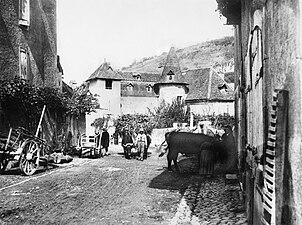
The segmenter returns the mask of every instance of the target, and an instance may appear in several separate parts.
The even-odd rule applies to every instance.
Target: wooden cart
[[[26,175],[31,175],[35,173],[40,166],[47,168],[48,164],[48,157],[50,150],[45,141],[31,134],[25,129],[21,127],[16,129],[11,128],[9,132],[8,136],[5,141],[2,137],[0,140],[0,173],[2,173],[6,170],[19,166],[21,171]]]
[[[38,134],[41,128],[41,125],[43,118],[45,112],[46,106],[44,106],[40,119],[37,130],[35,136],[25,129],[20,127],[16,129],[11,128],[7,137],[8,138],[0,137],[0,173],[2,173],[6,170],[8,170],[11,168],[19,166],[22,172],[26,175],[33,175],[37,170],[41,166],[48,167],[48,157],[50,152],[50,148],[43,139],[39,138]]]

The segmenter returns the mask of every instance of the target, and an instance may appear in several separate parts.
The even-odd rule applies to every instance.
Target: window
[[[168,79],[171,80],[173,80],[174,76],[172,76],[176,74],[172,73],[174,72],[170,70],[167,74],[168,75]]]
[[[223,95],[227,93],[228,92],[228,88],[226,84],[225,83],[220,85],[219,84],[218,88],[221,94],[223,94]]]
[[[29,61],[28,61],[29,59],[27,49],[25,48],[20,47],[20,55],[19,70],[19,74],[22,79],[26,79],[27,80],[29,78],[28,74],[29,68],[28,70]]]
[[[29,26],[30,24],[30,0],[19,0],[19,24],[25,26]]]
[[[127,90],[129,91],[133,91],[133,84],[129,83],[127,86]]]
[[[105,80],[105,89],[112,89],[112,80]]]
[[[147,85],[146,88],[147,92],[151,92],[152,90],[152,89],[151,85]]]
[[[177,96],[177,100],[179,103],[182,99],[182,96]]]

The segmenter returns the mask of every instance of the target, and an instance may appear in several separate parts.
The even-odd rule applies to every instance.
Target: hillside
[[[180,61],[180,66],[182,71],[194,69],[207,67],[211,67],[215,68],[219,72],[227,72],[233,70],[234,60],[233,58],[234,54],[234,37],[225,37],[224,38],[213,40],[176,50],[176,53]],[[122,68],[123,71],[144,72],[161,73],[162,68],[160,67],[164,65],[166,57],[168,53],[165,52],[160,55],[151,57],[144,58],[140,61],[132,64],[128,67]]]

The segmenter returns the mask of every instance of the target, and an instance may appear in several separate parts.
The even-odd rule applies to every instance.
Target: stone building
[[[301,191],[302,177],[302,151],[301,146],[302,136],[301,132],[302,112],[301,54],[302,54],[301,18],[302,0],[287,1],[283,0],[276,1],[272,0],[217,0],[219,10],[227,19],[227,23],[235,26],[235,42],[236,46],[235,65],[235,92],[236,140],[238,149],[240,153],[240,168],[249,224],[302,224],[302,195]]]
[[[57,54],[57,37],[56,14],[56,0],[37,0],[33,1],[27,0],[6,0],[0,2],[0,78],[9,80],[18,77],[25,80],[30,84],[40,87],[50,87],[62,90],[62,78],[63,70],[60,64]],[[5,133],[11,127],[23,126],[20,123],[20,115],[27,116],[22,114],[22,109],[17,105],[11,106],[15,109],[8,112],[6,107],[5,111],[0,104],[0,123],[1,131]],[[55,126],[56,122],[50,117],[46,126],[49,134],[52,135],[57,126]]]
[[[58,68],[57,51],[56,11],[56,0],[39,0],[35,1],[23,0],[6,0],[0,2],[0,78],[9,78],[20,77],[35,85],[62,88],[62,83],[61,73]]]

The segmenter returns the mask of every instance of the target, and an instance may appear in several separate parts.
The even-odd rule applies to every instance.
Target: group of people
[[[137,151],[138,155],[137,159],[142,161],[146,159],[147,159],[147,151],[151,142],[151,138],[150,135],[146,134],[146,133],[143,128],[140,128],[134,142],[133,138],[128,129],[125,129],[125,131],[122,140],[122,145],[125,151],[125,149],[127,144],[131,143],[135,146],[137,147]]]

